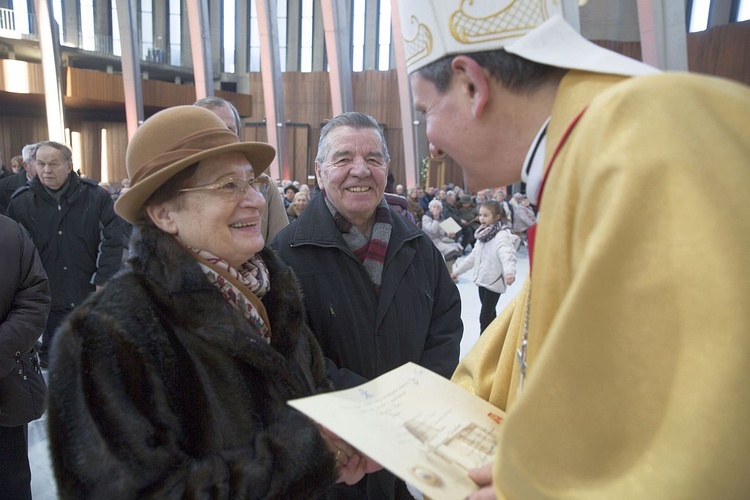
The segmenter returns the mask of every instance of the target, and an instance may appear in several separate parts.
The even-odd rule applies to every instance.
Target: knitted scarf
[[[268,269],[260,256],[255,255],[236,269],[224,260],[207,251],[191,248],[199,264],[210,282],[219,290],[226,301],[233,307],[241,312],[248,322],[258,334],[270,343],[271,332],[270,325],[264,305],[260,300],[270,289],[270,279]]]
[[[487,226],[481,226],[476,230],[474,235],[477,240],[485,243],[491,240],[498,234],[501,229],[501,224],[499,221]]]
[[[392,220],[389,208],[383,197],[376,209],[372,235],[369,239],[355,226],[347,219],[339,213],[327,197],[324,189],[323,193],[324,199],[334,219],[335,225],[342,234],[344,241],[363,265],[375,288],[378,293],[382,282],[382,276],[385,257],[390,239],[392,228]]]

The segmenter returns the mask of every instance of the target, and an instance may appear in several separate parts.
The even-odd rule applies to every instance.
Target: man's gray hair
[[[33,144],[29,144],[25,145],[22,149],[22,162],[27,163],[34,158],[38,144],[37,142]]]
[[[66,162],[70,164],[72,161],[72,152],[69,147],[63,144],[53,141],[43,141],[36,144],[36,149],[34,150],[33,157],[35,159],[39,149],[43,147],[51,147],[60,151],[63,155]]]
[[[349,127],[355,129],[372,129],[377,130],[381,141],[383,158],[385,162],[390,160],[385,136],[378,122],[371,116],[364,113],[356,112],[345,112],[333,118],[326,123],[322,129],[318,145],[318,152],[315,161],[322,165],[327,156],[328,143],[327,139],[330,132],[335,129],[341,127]]]
[[[237,108],[229,101],[217,96],[208,96],[196,101],[193,105],[211,110],[218,109],[224,107],[228,107],[231,111],[234,117],[237,133],[239,134],[241,127],[241,121]]]

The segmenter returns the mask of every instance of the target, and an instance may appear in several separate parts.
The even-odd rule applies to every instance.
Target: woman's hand
[[[515,282],[515,276],[513,275],[506,275],[505,280],[506,285],[510,286],[511,285]]]
[[[494,490],[492,476],[493,462],[479,468],[469,471],[469,477],[481,488],[467,497],[467,500],[494,500],[497,498]]]
[[[353,485],[361,480],[365,474],[381,470],[382,466],[357,450],[327,428],[320,426],[321,434],[329,449],[335,455],[337,467],[339,474],[337,482],[343,482],[349,485]]]

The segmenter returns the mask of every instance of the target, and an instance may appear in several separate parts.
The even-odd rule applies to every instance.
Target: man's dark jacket
[[[12,427],[24,424],[43,412],[45,404],[44,386],[32,385],[34,374],[29,372],[39,370],[36,355],[32,350],[37,340],[44,330],[50,305],[50,299],[48,279],[32,241],[20,224],[0,214],[0,426]]]
[[[25,168],[16,173],[0,179],[0,214],[5,214],[6,211],[13,193],[21,187],[27,184],[27,174]]]
[[[102,285],[118,271],[123,257],[122,220],[116,215],[110,195],[93,180],[82,179],[72,171],[69,177],[69,188],[59,204],[37,177],[14,193],[6,214],[21,223],[29,232],[38,250],[49,279],[52,296],[52,308],[74,308],[95,290],[96,285]]]
[[[278,233],[270,244],[295,272],[302,288],[308,323],[320,343],[326,357],[327,373],[337,389],[353,387],[376,377],[409,361],[417,363],[449,378],[457,366],[463,329],[460,296],[448,272],[441,254],[422,232],[391,209],[392,231],[385,259],[382,284],[378,295],[364,267],[345,243],[322,196],[313,198],[297,220]],[[328,499],[367,498],[408,498],[405,486],[386,470],[369,475],[354,487],[338,485],[328,494]]]
[[[462,329],[460,295],[450,277],[440,253],[421,231],[391,210],[393,228],[386,255],[381,289],[378,295],[363,266],[346,244],[335,224],[323,197],[315,197],[296,221],[281,231],[271,242],[281,258],[294,269],[302,287],[309,325],[320,342],[328,363],[328,374],[337,389],[349,388],[376,377],[409,361],[422,365],[446,377],[451,376],[458,362]]]

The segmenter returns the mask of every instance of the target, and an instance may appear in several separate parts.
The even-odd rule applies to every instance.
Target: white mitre
[[[637,75],[658,72],[656,68],[601,47],[585,39],[563,19],[561,0],[399,0],[399,11],[408,72],[412,73],[447,55],[503,49],[527,60],[562,68],[623,75]]]

